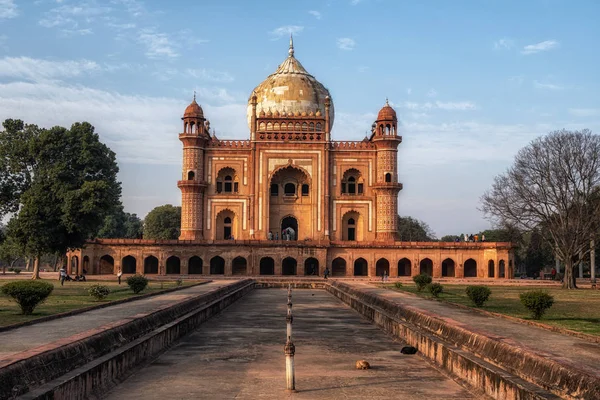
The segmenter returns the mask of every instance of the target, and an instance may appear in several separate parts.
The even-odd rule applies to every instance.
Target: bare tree
[[[543,238],[549,242],[565,265],[563,288],[576,288],[574,266],[579,257],[584,257],[590,251],[590,240],[596,237],[600,212],[600,203],[598,193],[600,189],[600,137],[587,129],[580,131],[555,131],[533,141],[527,146],[519,151],[512,166],[503,174],[497,176],[491,189],[482,196],[482,209],[490,219],[509,224],[524,230],[540,229]]]

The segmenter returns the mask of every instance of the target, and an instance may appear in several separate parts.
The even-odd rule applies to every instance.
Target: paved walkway
[[[378,295],[402,305],[437,317],[468,330],[485,335],[512,345],[526,347],[543,357],[548,357],[564,364],[570,364],[576,369],[585,371],[589,374],[600,378],[600,344],[587,341],[576,337],[553,332],[540,328],[487,315],[466,309],[451,306],[441,302],[428,300],[412,295],[392,290],[376,287],[368,283],[348,282],[349,285],[362,291]]]
[[[57,340],[62,339],[124,319],[133,317],[137,314],[151,312],[167,305],[183,301],[196,296],[234,283],[234,281],[215,281],[165,294],[153,296],[147,298],[90,311],[75,315],[30,325],[0,333],[0,362],[7,357],[17,353],[36,348],[53,342]]]
[[[403,344],[393,339],[347,306],[323,290],[300,289],[293,291],[293,337],[296,348],[295,360],[297,393],[285,394],[285,358],[283,349],[286,337],[286,313],[287,291],[279,289],[259,289],[253,291],[218,315],[208,321],[146,367],[139,370],[106,395],[110,399],[281,399],[290,397],[294,399],[473,399],[478,398],[433,367],[418,355],[405,355],[400,353]],[[374,368],[369,370],[355,370],[355,361],[367,359]]]

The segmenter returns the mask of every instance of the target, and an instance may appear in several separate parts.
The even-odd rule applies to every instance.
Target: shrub
[[[180,278],[176,280],[176,283],[178,287],[179,287],[183,285],[183,280]]]
[[[19,274],[21,273],[21,269],[19,268],[15,268],[14,267],[13,272],[18,275]]]
[[[397,282],[393,285],[395,285],[395,287],[399,289],[399,288],[403,287],[403,284],[401,282]]]
[[[413,277],[413,281],[415,282],[418,291],[422,291],[426,286],[432,282],[432,280],[431,276],[425,274],[421,274]]]
[[[466,289],[466,293],[470,300],[478,307],[482,307],[488,299],[491,294],[491,290],[487,286],[479,285],[469,286]]]
[[[88,290],[89,295],[95,298],[99,301],[103,299],[109,295],[110,291],[109,287],[103,285],[97,284],[91,286]]]
[[[443,292],[443,285],[440,285],[442,284],[435,282],[437,283],[432,283],[428,285],[428,289],[432,296],[437,298],[438,296],[439,298],[439,294]]]
[[[38,304],[42,303],[52,292],[54,287],[51,283],[35,280],[37,281],[19,281],[8,283],[2,286],[2,293],[13,298],[13,299],[20,307],[24,315],[30,315]]]
[[[137,275],[137,274],[127,278],[127,283],[131,290],[136,294],[140,293],[142,291],[147,287],[148,283],[148,279],[141,275]]]
[[[14,268],[12,267],[10,267],[6,270],[9,272],[13,272],[14,270]]]
[[[543,315],[547,309],[553,306],[554,301],[554,297],[548,293],[542,290],[534,290],[526,292],[520,294],[520,298],[521,302],[531,313],[533,319],[540,319]]]

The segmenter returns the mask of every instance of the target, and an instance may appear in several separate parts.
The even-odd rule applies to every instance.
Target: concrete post
[[[595,279],[595,241],[591,239],[590,244],[590,268],[592,283]]]
[[[291,285],[289,285],[288,288],[287,314],[286,318],[287,324],[287,338],[286,343],[284,348],[284,352],[286,357],[286,391],[291,392],[295,392],[295,382],[294,361],[295,347],[292,341],[292,326],[293,318],[292,313],[291,290]]]

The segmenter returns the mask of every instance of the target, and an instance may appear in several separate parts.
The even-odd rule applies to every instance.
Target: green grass
[[[33,314],[28,316],[22,315],[19,306],[10,298],[0,294],[0,326],[4,326],[31,320],[46,316],[105,303],[130,297],[136,297],[145,294],[176,287],[177,285],[176,281],[150,281],[148,286],[144,291],[137,295],[133,294],[124,281],[120,286],[116,282],[98,281],[76,282],[65,282],[63,287],[58,280],[46,280],[54,285],[55,289],[45,302],[39,305],[35,310]],[[108,286],[112,292],[105,299],[98,301],[89,295],[87,290],[92,285],[97,283]],[[193,281],[183,280],[183,286],[188,286],[199,281]],[[9,280],[1,280],[0,285],[1,286],[11,281]]]
[[[520,303],[519,294],[528,290],[543,289],[555,297],[555,303],[546,313],[539,322],[588,334],[600,336],[600,290],[581,289],[575,290],[567,290],[537,286],[499,286],[489,285],[492,293],[489,299],[481,309],[488,311],[507,315],[528,320],[532,320],[529,311]],[[444,292],[440,295],[439,300],[473,307],[465,292],[466,285],[452,285],[444,284]],[[386,285],[388,289],[410,292],[425,298],[433,298],[427,291],[417,292],[415,285],[405,284],[400,289],[396,288],[392,285]]]

